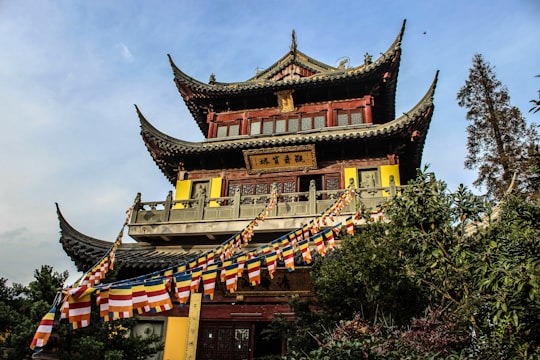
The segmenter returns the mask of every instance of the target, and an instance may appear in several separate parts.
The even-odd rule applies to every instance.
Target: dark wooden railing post
[[[170,213],[172,204],[172,191],[169,191],[165,201],[164,206],[162,217],[161,221],[162,220],[164,222],[168,222],[170,217]]]

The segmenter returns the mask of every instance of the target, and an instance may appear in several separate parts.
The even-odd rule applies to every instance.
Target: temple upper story
[[[266,69],[258,71],[255,76],[245,81],[231,83],[217,82],[215,74],[211,75],[208,84],[193,78],[178,68],[169,54],[169,60],[173,70],[175,84],[205,138],[228,137],[243,135],[257,136],[261,134],[292,133],[325,127],[389,122],[395,118],[395,95],[401,52],[401,43],[405,27],[405,20],[399,34],[387,50],[374,60],[370,54],[365,54],[363,63],[358,66],[350,66],[348,60],[344,60],[336,67],[325,64],[299,51],[294,30],[290,50],[280,59]]]

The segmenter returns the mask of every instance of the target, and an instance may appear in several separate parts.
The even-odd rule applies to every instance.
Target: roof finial
[[[297,50],[297,43],[296,38],[295,31],[293,28],[292,33],[292,38],[291,49],[289,49],[293,52],[296,52]]]

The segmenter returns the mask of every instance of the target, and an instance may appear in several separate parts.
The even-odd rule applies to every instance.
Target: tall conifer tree
[[[527,193],[529,187],[531,154],[538,139],[537,124],[528,125],[518,108],[511,105],[508,90],[496,77],[493,67],[479,53],[473,56],[473,65],[469,72],[469,76],[464,85],[457,94],[458,105],[467,109],[466,118],[469,123],[467,127],[467,144],[468,154],[465,161],[465,169],[478,169],[478,176],[473,185],[479,187],[484,186],[488,195],[492,198],[500,198],[510,185],[514,174],[516,174],[516,188],[522,193]]]

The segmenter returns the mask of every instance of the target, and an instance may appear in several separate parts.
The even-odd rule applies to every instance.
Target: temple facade
[[[233,292],[218,276],[211,299],[203,298],[203,284],[192,290],[190,299],[184,304],[173,296],[173,308],[156,314],[141,314],[138,330],[142,336],[157,332],[163,337],[166,349],[155,358],[164,359],[256,359],[266,355],[279,354],[286,349],[286,341],[264,341],[262,332],[275,317],[294,318],[288,304],[290,296],[311,297],[310,268],[305,249],[300,252],[299,241],[307,241],[310,258],[321,256],[320,247],[312,239],[318,233],[353,220],[355,225],[361,225],[354,217],[360,207],[374,209],[390,197],[399,194],[400,186],[415,177],[416,169],[420,167],[423,148],[434,108],[433,101],[437,75],[422,99],[407,112],[397,117],[395,113],[396,89],[405,21],[394,41],[377,59],[366,53],[363,63],[354,67],[346,60],[336,67],[325,64],[299,51],[294,30],[290,48],[283,57],[248,80],[234,83],[222,83],[212,74],[208,82],[198,81],[186,74],[169,58],[177,89],[204,137],[201,142],[190,142],[170,136],[156,129],[136,106],[143,141],[153,161],[172,186],[167,199],[149,200],[138,194],[128,225],[128,235],[137,242],[119,245],[115,257],[120,279],[131,279],[166,271],[190,272],[197,268],[192,262],[204,260],[204,265],[215,264],[225,273],[226,262],[240,263],[240,259],[261,256],[260,281],[252,282],[247,271],[239,272]],[[81,233],[71,226],[58,208],[62,246],[80,271],[85,271],[101,260],[111,246],[111,241],[99,240]],[[293,244],[292,270],[284,255],[290,240]],[[276,269],[269,269],[268,251],[277,252]],[[303,231],[309,225],[309,236]],[[316,223],[324,217],[324,224]],[[319,228],[313,232],[314,222]]]

